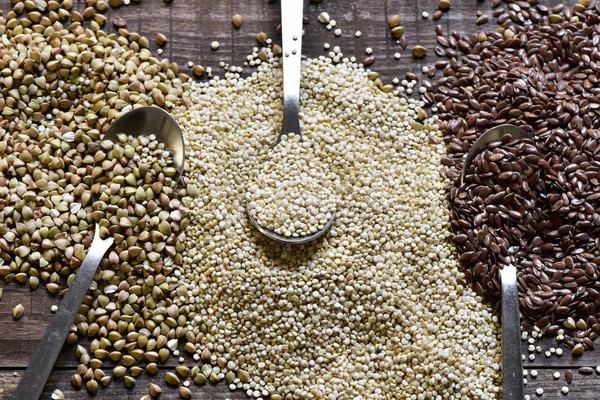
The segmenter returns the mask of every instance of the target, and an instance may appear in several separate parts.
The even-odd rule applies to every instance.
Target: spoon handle
[[[115,240],[111,237],[102,240],[99,235],[99,227],[96,223],[94,239],[88,252],[51,322],[44,336],[39,343],[35,353],[29,363],[18,386],[13,395],[13,400],[37,400],[40,396],[51,371],[84,298],[96,272],[97,268],[105,254]]]
[[[299,105],[301,66],[302,31],[303,11],[303,1],[299,0],[281,0],[281,19],[282,41],[283,63],[283,118],[281,131],[276,143],[279,143],[282,135],[286,135],[291,133],[300,134],[299,117]]]
[[[500,273],[502,292],[501,317],[502,319],[502,341],[501,345],[502,357],[502,382],[503,400],[522,400],[524,397],[524,392],[522,368],[522,361],[520,347],[520,325],[519,304],[517,282],[517,270],[514,265],[504,266]]]

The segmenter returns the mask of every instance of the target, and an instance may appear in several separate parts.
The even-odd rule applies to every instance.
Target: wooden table
[[[398,0],[324,0],[319,4],[305,2],[306,32],[303,51],[309,58],[326,54],[322,44],[339,45],[346,56],[364,60],[366,47],[372,48],[375,60],[371,68],[379,73],[385,85],[395,77],[403,79],[407,71],[421,72],[421,66],[433,64],[436,60],[433,50],[436,43],[434,27],[439,22],[447,33],[454,30],[471,34],[481,30],[475,23],[478,9],[491,17],[491,1],[454,0],[452,7],[438,22],[423,19],[421,13],[426,10],[431,16],[437,7],[437,0],[402,1]],[[174,0],[169,4],[159,0],[145,0],[107,12],[107,30],[113,32],[112,20],[115,14],[127,19],[127,29],[141,33],[149,38],[154,52],[157,48],[154,38],[157,31],[169,37],[162,55],[180,63],[180,71],[193,75],[186,63],[190,61],[212,68],[215,74],[222,75],[221,62],[241,66],[256,44],[255,35],[262,30],[277,43],[279,39],[276,33],[279,22],[279,3],[265,0],[236,1],[232,0]],[[12,392],[52,317],[49,307],[60,302],[60,297],[48,294],[43,288],[32,293],[26,285],[0,283],[5,295],[0,302],[0,397],[8,397]],[[534,393],[537,387],[544,387],[543,399],[598,399],[598,386],[600,378],[596,373],[586,376],[576,373],[579,367],[600,365],[597,352],[588,352],[579,358],[573,359],[567,349],[562,357],[553,356],[547,359],[543,354],[548,348],[557,346],[553,340],[544,340],[539,343],[543,350],[533,362],[527,360],[524,364],[528,371],[538,370],[537,378],[528,377],[526,392],[532,399],[538,398]],[[105,399],[137,399],[147,393],[149,381],[160,382],[164,399],[177,399],[180,395],[173,389],[168,389],[162,378],[178,362],[172,357],[153,379],[142,373],[133,389],[126,389],[122,382],[112,383],[107,389],[100,389],[95,397]],[[74,354],[74,346],[65,345],[51,375],[42,398],[49,398],[54,389],[60,388],[68,399],[89,398],[85,389],[76,392],[69,383],[77,364]],[[224,383],[214,385],[192,386],[194,398],[213,399],[246,399],[244,392],[230,392]],[[409,46],[404,50],[392,40],[387,22],[392,14],[400,14]],[[327,11],[342,30],[342,37],[337,37],[316,20],[321,11]],[[560,393],[560,388],[565,385],[564,373],[569,367],[576,374],[567,397]],[[417,61],[412,58],[411,49],[417,43],[429,48],[429,54],[422,60]],[[20,302],[25,306],[25,315],[15,322],[11,315],[12,308]],[[242,14],[243,26],[237,31],[231,24],[231,16],[236,13]],[[0,10],[10,10],[10,0],[0,0]],[[221,44],[217,51],[211,50],[210,43],[215,40]],[[488,31],[495,28],[495,21],[480,27]],[[560,380],[554,380],[551,374],[557,370],[562,374]],[[78,0],[75,5],[82,11],[85,7],[85,1]],[[193,365],[191,358],[186,358],[185,365]],[[363,33],[360,38],[355,37],[356,29]],[[527,344],[523,344],[523,354],[529,354],[526,350]],[[396,52],[400,53],[400,59],[393,58]],[[253,71],[248,67],[244,73]]]

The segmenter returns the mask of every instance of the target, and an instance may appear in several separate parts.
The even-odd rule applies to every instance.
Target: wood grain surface
[[[345,56],[363,60],[367,46],[372,48],[375,60],[370,69],[379,72],[384,84],[391,83],[394,76],[403,79],[407,71],[420,72],[423,65],[432,65],[436,60],[433,50],[436,42],[435,23],[441,24],[447,34],[452,30],[470,34],[495,28],[495,21],[479,27],[475,24],[478,10],[492,18],[491,1],[453,0],[451,9],[437,22],[422,18],[423,10],[433,14],[437,7],[437,0],[324,0],[318,4],[305,2],[304,13],[306,19],[303,52],[308,58],[328,54],[322,45],[340,46]],[[279,22],[279,3],[265,0],[173,0],[169,3],[159,0],[142,0],[107,12],[108,22],[105,29],[110,32],[115,31],[111,21],[116,14],[127,20],[127,29],[149,37],[154,55],[158,47],[154,40],[157,31],[165,34],[169,40],[163,47],[163,56],[179,63],[181,72],[193,75],[187,63],[191,61],[213,69],[215,75],[223,75],[221,63],[242,66],[247,56],[257,44],[255,38],[257,33],[263,31],[276,43],[281,42],[276,32]],[[60,297],[40,289],[34,292],[24,285],[0,282],[4,294],[0,302],[0,398],[8,398],[18,383],[20,377],[52,317],[50,306],[60,302]],[[543,349],[533,361],[525,361],[526,370],[538,370],[537,378],[528,377],[526,393],[536,399],[535,390],[541,386],[544,390],[543,399],[564,399],[592,400],[600,398],[598,388],[600,377],[595,371],[590,376],[577,373],[579,367],[600,365],[598,352],[587,352],[579,358],[571,357],[568,348],[561,357],[543,355],[549,348],[558,346],[555,341],[547,339],[536,343]],[[108,388],[101,388],[95,397],[101,399],[137,399],[148,393],[148,382],[160,382],[163,392],[162,399],[179,399],[177,388],[169,389],[162,378],[178,362],[173,357],[162,367],[155,378],[142,373],[133,389],[127,389],[122,382],[111,383]],[[53,389],[60,388],[68,399],[84,399],[89,397],[85,390],[75,391],[69,382],[77,364],[74,354],[74,346],[65,345],[47,384],[42,399],[49,399]],[[214,385],[192,386],[193,398],[210,399],[246,399],[245,392],[231,392],[224,383]],[[391,38],[387,21],[392,14],[400,14],[408,42],[405,50]],[[327,11],[342,30],[342,35],[337,37],[316,20],[321,11]],[[560,388],[565,385],[564,371],[571,368],[575,376],[568,395],[560,394]],[[410,53],[416,43],[429,48],[428,56],[421,60],[415,60]],[[18,303],[25,305],[25,315],[17,321],[12,320],[11,310]],[[239,30],[231,25],[231,16],[237,13],[243,16],[243,24]],[[0,10],[10,11],[10,0],[0,0]],[[216,40],[221,45],[217,51],[211,50],[210,43]],[[85,1],[78,0],[75,5],[82,11],[85,7]],[[190,366],[195,363],[187,356],[184,363]],[[552,373],[559,370],[561,377],[554,380]],[[243,74],[251,74],[252,68],[247,66]],[[552,5],[558,2],[541,0],[544,4]],[[523,354],[529,354],[526,349],[527,343],[523,343]],[[355,37],[356,30],[363,32],[360,38]],[[400,54],[399,60],[393,56],[396,52]],[[105,365],[104,370],[110,372],[110,368]]]

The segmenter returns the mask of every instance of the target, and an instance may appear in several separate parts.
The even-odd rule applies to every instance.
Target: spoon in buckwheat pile
[[[118,246],[127,235],[128,240],[133,236],[134,230],[146,213],[148,190],[157,195],[165,193],[162,189],[168,186],[176,186],[183,169],[185,153],[183,136],[177,122],[165,111],[157,107],[140,107],[125,114],[107,130],[100,147],[102,156],[98,158],[92,174],[93,179],[91,192],[94,199],[92,217],[96,221],[93,240],[88,251],[37,348],[13,396],[14,400],[31,400],[39,398],[86,294],[107,251],[115,242]],[[141,241],[125,249],[130,263],[141,254]],[[111,263],[118,266],[120,261],[108,258]],[[136,214],[129,214],[130,209],[135,210]],[[160,224],[156,230],[162,230]]]

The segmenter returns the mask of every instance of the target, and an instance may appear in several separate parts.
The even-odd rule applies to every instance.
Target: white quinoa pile
[[[282,140],[269,152],[265,161],[259,168],[254,169],[252,182],[247,189],[248,210],[259,225],[286,237],[306,236],[321,230],[332,217],[336,207],[336,198],[333,193],[339,180],[335,174],[329,176],[328,172],[332,166],[314,154],[323,143],[313,140],[302,140],[300,135],[282,135]]]
[[[499,326],[489,307],[470,289],[458,285],[455,279],[464,277],[449,239],[450,233],[448,209],[445,203],[445,180],[438,174],[446,147],[434,120],[416,121],[419,102],[407,102],[375,88],[362,67],[345,59],[335,65],[328,57],[304,61],[300,109],[303,140],[312,149],[306,161],[327,163],[325,186],[341,199],[336,206],[336,222],[324,239],[305,245],[280,245],[261,236],[246,218],[246,198],[254,182],[255,175],[277,137],[282,118],[281,69],[276,58],[264,63],[247,79],[232,73],[206,83],[193,83],[188,93],[192,106],[174,110],[186,137],[188,154],[187,173],[199,191],[192,204],[182,273],[176,272],[180,286],[174,301],[188,316],[188,328],[195,334],[204,333],[202,345],[210,351],[211,376],[223,379],[228,371],[236,372],[229,387],[244,389],[250,396],[277,399],[498,399],[500,395],[500,363]]]

